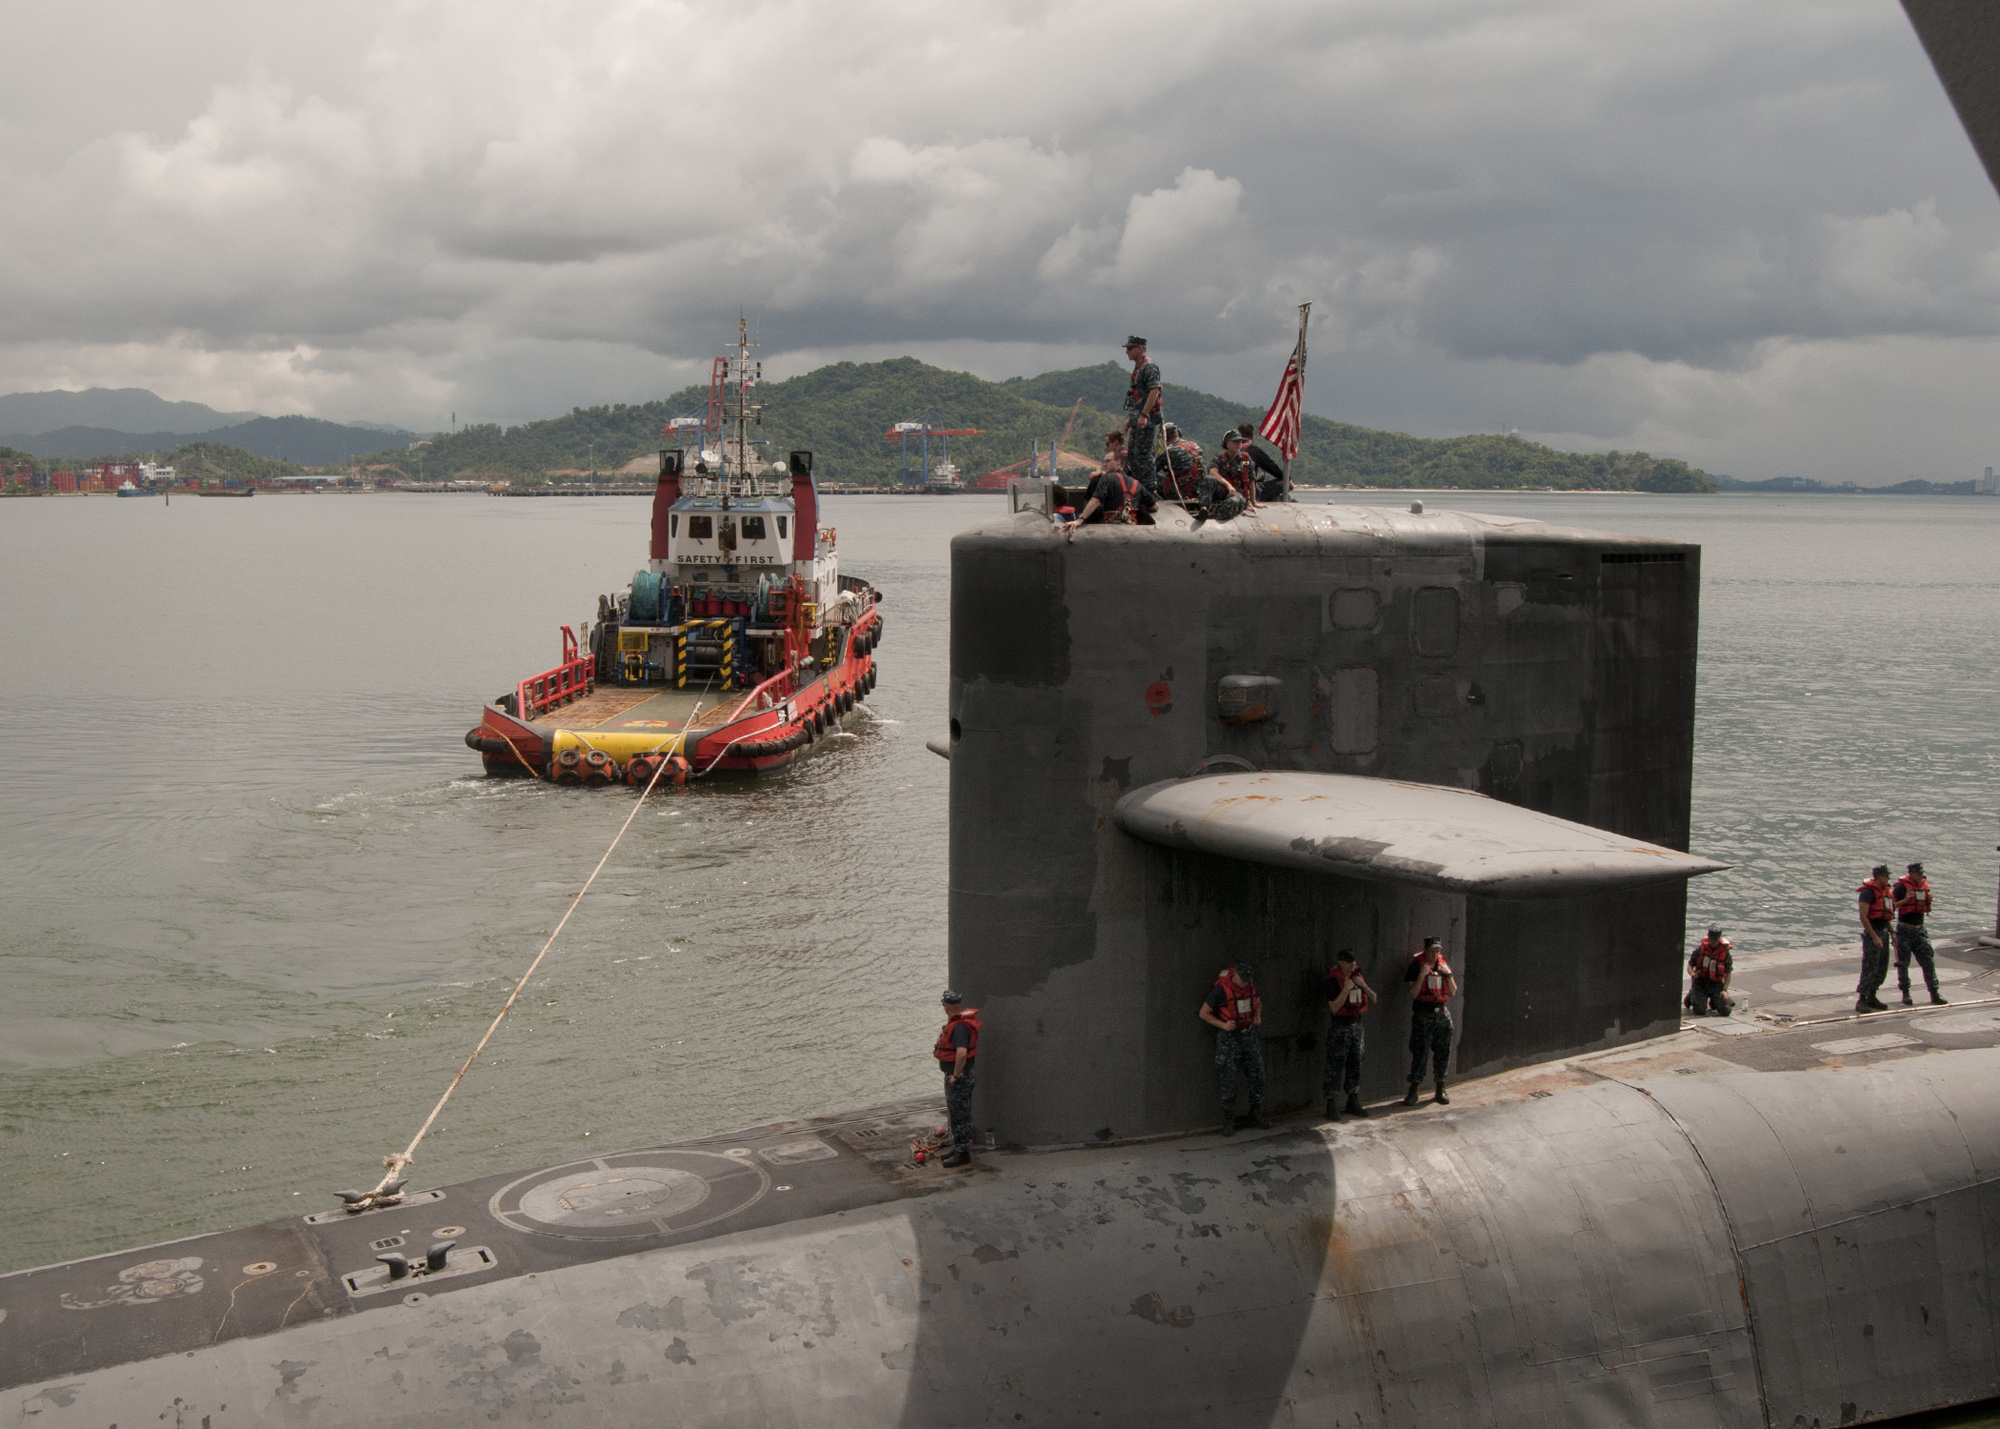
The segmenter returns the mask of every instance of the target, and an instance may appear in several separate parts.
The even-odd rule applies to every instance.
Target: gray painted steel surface
[[[1904,8],[1918,34],[1992,182],[2000,188],[2000,9],[1987,0],[1903,0]]]
[[[1469,790],[1360,776],[1291,771],[1229,773],[1162,781],[1127,794],[1112,810],[1119,829],[1148,842],[1266,864],[1449,892],[1505,898],[1571,897],[1674,881],[1721,870],[1727,865],[1504,803]]]
[[[1587,1426],[1827,1426],[2000,1393],[1988,1291],[2000,1238],[1992,1185],[2000,1153],[2000,1050],[1946,1053],[1869,1067],[1597,1083],[1551,1095],[1253,1138],[1000,1156],[918,1198],[800,1205],[796,1218],[706,1225],[693,1240],[605,1254],[581,1248],[556,1225],[522,1241],[495,1217],[506,1196],[451,1188],[439,1205],[498,1248],[498,1270],[416,1296],[337,1304],[305,1323],[18,1385],[12,1422],[45,1426],[454,1424],[975,1425],[1553,1424]],[[247,1254],[208,1239],[84,1263],[100,1280],[128,1263],[196,1252]],[[99,1324],[176,1313],[164,1300],[52,1311]],[[400,1227],[408,1208],[335,1223],[351,1236]],[[839,1158],[765,1163],[806,1173]],[[23,1277],[0,1279],[18,1307]]]
[[[1519,903],[1269,866],[1138,842],[1120,828],[1113,809],[1130,793],[1227,754],[1257,767],[1464,787],[1502,802],[1678,852],[1688,845],[1699,549],[1490,516],[1281,504],[1200,528],[1169,505],[1155,527],[1090,527],[1068,539],[1034,511],[1003,517],[953,539],[950,973],[1010,1055],[982,1068],[974,1115],[1014,1145],[1062,1145],[1191,1129],[1217,1121],[1210,1038],[1194,1012],[1222,964],[1252,960],[1266,1004],[1265,1052],[1275,1106],[1298,1107],[1317,1097],[1319,983],[1337,947],[1352,946],[1377,987],[1393,986],[1424,935],[1440,935],[1463,979],[1458,1069],[1494,1069],[1651,1035],[1678,1026],[1682,884]],[[1236,726],[1218,717],[1217,695],[1228,676],[1273,677],[1267,717]],[[1370,1041],[1400,1039],[1408,1009],[1389,1007]],[[1386,1058],[1370,1059],[1369,1078],[1395,1078]]]

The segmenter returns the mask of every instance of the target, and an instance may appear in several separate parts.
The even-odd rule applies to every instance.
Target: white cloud
[[[21,388],[98,380],[241,407],[429,424],[451,409],[510,419],[645,395],[699,372],[742,308],[761,315],[769,361],[914,351],[1025,370],[1114,353],[1126,330],[1146,331],[1174,377],[1264,401],[1298,301],[1316,301],[1312,400],[1339,417],[1437,432],[1515,426],[1608,445],[1656,445],[1751,476],[1868,409],[1868,384],[1922,408],[1923,424],[1874,412],[1918,464],[1958,462],[1992,435],[1985,400],[1913,394],[1901,372],[1939,372],[2000,335],[2000,212],[1905,21],[1875,0],[1524,1],[1503,8],[1457,0],[1125,5],[1017,0],[722,3],[718,0],[377,0],[292,14],[238,0],[204,0],[176,27],[136,0],[80,0],[76,8],[0,12],[0,38],[33,101],[0,120],[0,180],[32,221],[0,230],[0,383]],[[104,105],[65,104],[45,81],[85,52]]]

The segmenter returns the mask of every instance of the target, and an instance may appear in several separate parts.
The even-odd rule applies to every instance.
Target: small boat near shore
[[[120,498],[151,497],[160,494],[153,488],[142,488],[131,482],[126,482],[115,489],[116,496]]]
[[[537,776],[561,783],[646,785],[657,776],[678,782],[708,773],[766,773],[785,767],[834,731],[876,686],[875,648],[883,635],[879,590],[839,571],[836,530],[820,525],[811,451],[792,451],[785,463],[766,463],[748,432],[759,409],[747,400],[755,382],[746,330],[740,330],[733,374],[719,358],[707,417],[675,424],[676,447],[662,450],[651,515],[649,558],[622,594],[599,597],[598,619],[581,634],[564,625],[561,661],[492,701],[465,738],[491,775]]]
[[[201,497],[216,497],[247,498],[255,495],[255,488],[235,488],[202,486],[194,489],[194,494]]]

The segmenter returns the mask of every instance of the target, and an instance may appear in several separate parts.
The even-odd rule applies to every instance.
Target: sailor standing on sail
[[[1134,365],[1124,404],[1129,435],[1126,445],[1126,470],[1131,477],[1150,492],[1158,493],[1159,479],[1155,467],[1156,437],[1163,419],[1161,375],[1158,365],[1148,359],[1146,340],[1135,335],[1126,338],[1125,355]]]

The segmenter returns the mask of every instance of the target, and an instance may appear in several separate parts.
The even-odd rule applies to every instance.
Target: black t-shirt
[[[953,1025],[949,1045],[955,1049],[970,1049],[971,1045],[972,1031],[969,1025],[962,1019]],[[969,1054],[968,1063],[972,1060]]]
[[[1086,499],[1096,499],[1101,513],[1108,515],[1122,509],[1127,504],[1122,472],[1107,472],[1099,475],[1090,488]],[[1143,485],[1135,483],[1133,515],[1150,514],[1157,508],[1158,498]]]
[[[1276,460],[1260,448],[1246,440],[1243,450],[1254,467],[1274,478],[1282,478],[1284,474],[1283,469]]]
[[[1896,903],[1900,903],[1911,896],[1914,890],[1908,880],[1902,879],[1894,884],[1891,891],[1892,900]],[[1924,911],[1920,908],[1907,912],[1897,911],[1897,921],[1912,925],[1921,925],[1924,921]]]
[[[1888,900],[1889,890],[1880,889],[1871,883],[1861,887],[1858,897],[1861,903],[1868,905],[1867,920],[1874,924],[1886,924],[1889,920],[1891,905]]]
[[[1095,499],[1101,511],[1108,513],[1121,509],[1125,503],[1124,488],[1119,474],[1107,471],[1097,476],[1088,491],[1086,500]]]

